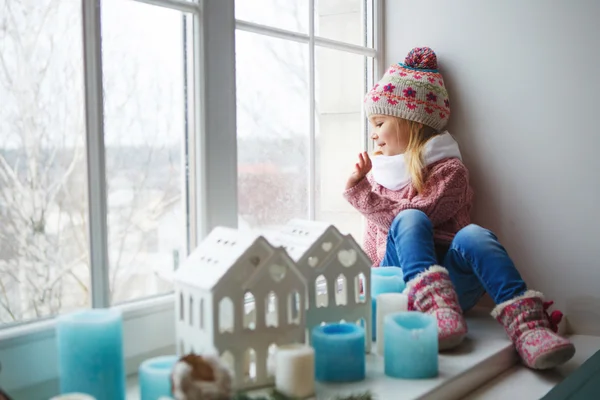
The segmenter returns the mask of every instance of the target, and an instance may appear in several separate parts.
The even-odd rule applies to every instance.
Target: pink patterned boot
[[[547,305],[552,303],[544,303],[542,294],[538,292],[529,290],[522,295],[498,305],[492,310],[492,316],[503,324],[508,335],[514,344],[524,364],[533,369],[550,369],[562,364],[572,358],[575,353],[575,346],[567,339],[557,335],[558,325],[562,316],[561,312],[554,311],[550,317],[546,312]]]
[[[467,331],[467,325],[462,313],[454,287],[445,268],[438,266],[433,266],[421,273],[407,283],[406,291],[408,294],[408,309],[412,311],[418,311],[436,316],[438,325],[438,342],[439,350],[447,350],[457,347],[462,341],[466,335]]]

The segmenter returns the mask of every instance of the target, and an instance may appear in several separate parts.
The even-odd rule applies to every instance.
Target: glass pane
[[[105,124],[106,170],[108,190],[108,212],[111,301],[116,303],[171,291],[170,277],[179,259],[185,256],[186,243],[185,180],[183,171],[185,131],[183,13],[134,1],[104,0],[103,5],[103,62],[105,101]]]
[[[315,35],[335,40],[363,46],[366,42],[365,35],[364,0],[315,0]]]
[[[240,227],[267,228],[280,226],[292,218],[306,218],[308,214],[308,142],[309,134],[308,47],[304,44],[238,31],[236,35],[238,156],[238,176]]]
[[[333,224],[342,230],[353,235],[358,242],[362,243],[363,230],[362,217],[342,196],[345,183],[357,159],[358,153],[364,149],[364,138],[362,110],[365,87],[365,57],[359,55],[316,47],[316,121],[317,127],[316,148],[316,218]]]
[[[1,0],[0,5],[0,154],[0,325],[32,320],[89,306],[90,293],[89,254],[87,236],[87,188],[84,107],[81,3],[73,1],[39,1]]]
[[[309,20],[308,15],[308,6],[309,2],[306,0],[235,0],[235,15],[236,19],[301,33],[308,33],[308,26]]]

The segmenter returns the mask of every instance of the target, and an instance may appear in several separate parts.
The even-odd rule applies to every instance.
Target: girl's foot
[[[446,269],[440,266],[435,265],[424,271],[408,282],[405,292],[408,293],[409,303],[407,309],[435,315],[438,323],[438,345],[440,350],[447,350],[457,347],[463,340],[467,333],[467,325],[461,310],[456,292]]]
[[[557,314],[553,314],[551,318],[546,312],[542,293],[529,290],[523,294],[496,306],[492,312],[492,316],[498,320],[505,328],[524,364],[533,369],[549,369],[565,363],[575,355],[575,346],[567,339],[557,335]]]

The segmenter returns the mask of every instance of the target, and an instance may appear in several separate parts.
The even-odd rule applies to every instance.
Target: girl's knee
[[[487,244],[497,241],[495,235],[490,231],[478,225],[474,224],[470,224],[459,231],[456,235],[454,239],[454,243],[460,247],[474,248],[478,248]]]
[[[403,227],[422,226],[424,225],[432,229],[432,225],[430,220],[428,216],[423,212],[419,210],[413,209],[408,209],[400,212],[395,218],[392,224],[392,229],[401,226]]]

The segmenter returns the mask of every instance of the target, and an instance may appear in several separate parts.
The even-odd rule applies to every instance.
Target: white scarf
[[[372,172],[374,180],[379,184],[390,190],[399,190],[405,186],[410,182],[410,177],[405,159],[404,154],[392,156],[379,155],[372,157]],[[432,138],[426,143],[423,154],[423,159],[425,166],[429,165],[446,158],[455,158],[462,159],[458,144],[448,131],[443,132],[443,133]]]

